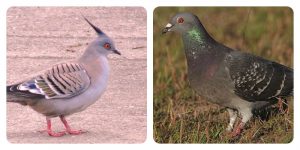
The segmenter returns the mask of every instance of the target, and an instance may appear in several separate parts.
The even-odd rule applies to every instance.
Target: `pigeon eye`
[[[181,24],[185,21],[184,20],[182,17],[180,17],[178,18],[177,19],[177,23]]]
[[[109,50],[111,47],[112,46],[108,43],[106,43],[102,46],[106,49]]]

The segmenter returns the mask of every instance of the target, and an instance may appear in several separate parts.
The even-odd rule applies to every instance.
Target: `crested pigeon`
[[[89,44],[82,56],[77,59],[72,61],[59,63],[45,70],[38,75],[29,78],[21,82],[10,85],[7,86],[7,102],[13,102],[30,106],[33,110],[46,116],[47,126],[47,132],[50,136],[59,137],[65,135],[66,133],[75,135],[83,133],[85,132],[81,130],[72,130],[65,118],[67,116],[84,110],[98,100],[106,89],[107,83],[109,76],[109,65],[107,56],[112,53],[122,55],[115,47],[113,40],[97,27],[84,17],[87,22],[96,32],[98,36],[94,41]],[[52,131],[51,126],[51,118],[59,116],[66,129],[65,131],[57,132]]]

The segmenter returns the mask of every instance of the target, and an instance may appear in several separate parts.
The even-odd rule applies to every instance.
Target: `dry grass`
[[[202,99],[191,89],[187,80],[187,71],[186,64],[181,37],[175,33],[171,33],[166,35],[161,35],[161,30],[168,22],[171,17],[178,12],[186,11],[196,13],[210,34],[218,41],[232,48],[256,54],[291,67],[293,66],[293,13],[291,9],[287,8],[249,8],[245,7],[241,8],[223,8],[219,7],[205,8],[201,7],[197,8],[174,8],[160,7],[155,9],[154,14],[154,141],[161,143],[287,143],[292,141],[293,137],[293,99],[289,100],[289,112],[284,114],[278,113],[276,107],[272,107],[267,119],[256,116],[247,123],[246,128],[240,138],[231,138],[225,130],[229,120],[228,115],[225,109]]]

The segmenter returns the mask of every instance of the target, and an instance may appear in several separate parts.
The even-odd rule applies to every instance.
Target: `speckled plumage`
[[[293,95],[293,69],[251,54],[237,51],[227,47],[213,39],[207,32],[196,15],[189,13],[177,13],[170,21],[163,31],[163,33],[174,31],[180,33],[182,36],[188,68],[188,78],[193,89],[202,97],[211,102],[218,104],[227,108],[230,116],[230,121],[227,130],[232,130],[238,113],[242,117],[242,121],[235,132],[240,132],[244,125],[252,116],[252,111],[255,109],[259,109],[272,104],[279,98],[284,98]]]

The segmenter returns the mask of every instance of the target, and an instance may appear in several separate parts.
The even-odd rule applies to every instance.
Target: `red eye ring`
[[[177,19],[177,23],[181,24],[185,21],[184,20],[182,17],[180,17],[178,18]]]
[[[102,46],[106,49],[110,49],[111,47],[112,46],[108,43],[106,43]]]

